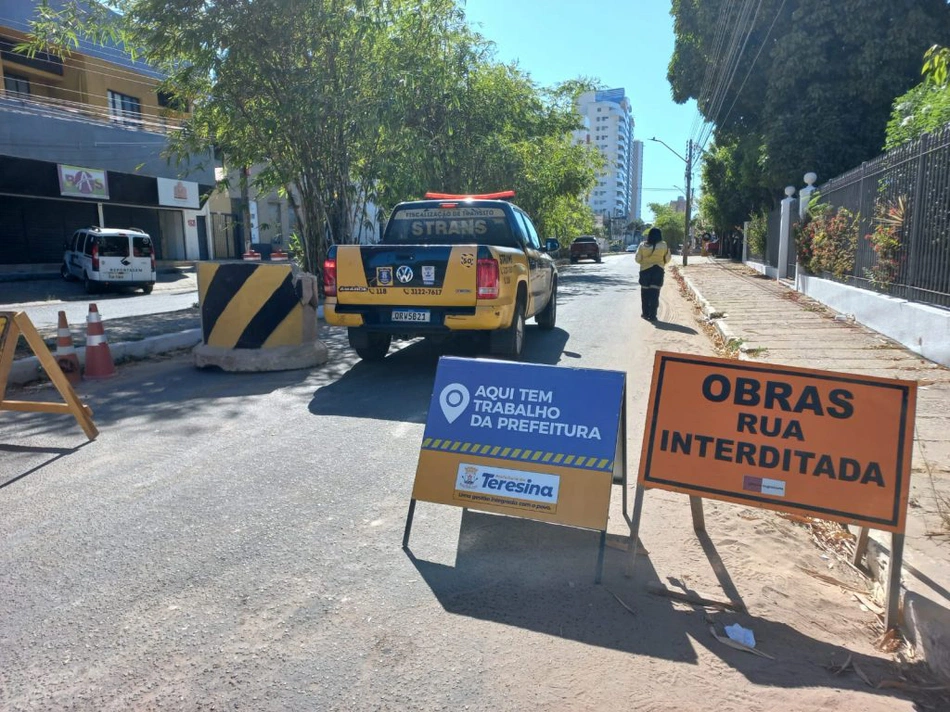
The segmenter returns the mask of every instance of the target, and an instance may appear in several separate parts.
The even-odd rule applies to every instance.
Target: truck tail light
[[[153,251],[150,256],[151,266],[151,270],[154,274],[156,271],[156,263],[154,251]]]
[[[98,272],[100,269],[99,250],[97,244],[92,245],[92,252],[91,256],[92,264],[92,270]]]
[[[477,299],[497,299],[499,295],[499,266],[497,260],[490,258],[477,259],[476,278],[476,295]]]
[[[324,261],[323,278],[324,295],[334,297],[337,295],[337,271],[336,260],[328,258]]]

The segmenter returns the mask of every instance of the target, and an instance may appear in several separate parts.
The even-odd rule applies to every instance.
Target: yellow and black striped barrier
[[[571,454],[489,445],[445,439],[424,438],[422,445],[423,449],[464,454],[478,455],[523,462],[533,462],[609,472],[613,472],[613,460],[601,458],[580,456]]]
[[[200,262],[197,269],[202,342],[195,351],[199,366],[216,365],[228,370],[278,370],[309,367],[326,361],[326,347],[317,340],[316,314],[311,300],[299,297],[294,283],[304,278],[314,279],[309,275],[295,274],[289,263],[274,264],[253,262]]]

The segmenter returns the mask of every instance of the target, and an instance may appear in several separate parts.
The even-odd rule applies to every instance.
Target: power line
[[[746,42],[754,26],[754,17],[750,22],[749,17],[751,12],[753,0],[745,0],[739,12],[730,41],[728,52],[721,65],[715,92],[707,108],[707,115],[711,119],[705,131],[701,133],[698,142],[700,147],[704,146],[711,134],[739,62],[746,43],[741,41],[743,29],[747,25]]]
[[[753,31],[757,17],[761,8],[762,0],[758,0],[755,11],[751,19],[748,23],[748,29],[746,33],[741,47],[735,56],[735,61],[730,72],[728,80],[716,107],[716,113],[712,123],[718,123],[720,113],[729,89],[732,85],[736,72],[738,69],[743,54]],[[704,140],[700,145],[700,149],[704,148],[706,142],[713,131],[710,130]]]
[[[696,138],[700,127],[699,120],[702,116],[701,108],[708,100],[711,94],[716,68],[719,64],[729,18],[734,0],[727,0],[726,5],[720,13],[715,35],[711,57],[707,60],[704,75],[697,98],[697,117],[691,129],[690,135]]]
[[[717,60],[716,86],[706,105],[705,114],[709,120],[694,140],[703,148],[711,135],[732,81],[753,28],[762,0],[758,0],[754,15],[752,12],[753,0],[744,0],[742,6],[737,10],[733,29],[726,52],[721,61]],[[728,18],[732,17],[732,6],[722,14]]]
[[[87,48],[80,47],[70,51],[68,55],[61,57],[64,67],[70,67],[77,70],[106,77],[139,84],[146,86],[153,86],[167,78],[165,73],[141,60],[133,60],[129,54],[117,48],[111,48],[104,45],[99,45],[89,42]],[[112,68],[113,72],[99,70],[87,67],[78,67],[68,63],[73,54],[81,57],[87,62],[91,61],[100,62]],[[25,32],[30,33],[33,29],[24,23],[7,18],[0,17],[0,27],[9,27],[16,30],[16,25],[26,28]],[[102,57],[91,53],[91,50],[108,56]],[[131,63],[133,67],[123,66],[122,62]],[[115,56],[115,62],[109,60],[108,55]],[[148,76],[150,72],[159,76]],[[147,76],[150,81],[142,78]]]
[[[747,82],[758,59],[766,45],[773,29],[787,1],[783,0],[758,50],[741,85],[734,98],[732,103],[723,120],[724,125],[731,114],[732,110],[735,106]]]
[[[74,49],[67,49],[83,54],[82,45],[85,44],[87,48],[92,47],[98,52],[108,55],[112,55],[125,61],[129,62],[142,64],[152,71],[159,71],[152,67],[142,60],[133,59],[128,51],[112,45],[108,45],[97,43],[87,39],[79,38],[80,46]],[[28,35],[33,35],[33,28],[31,23],[11,18],[0,16],[0,25],[5,26]]]

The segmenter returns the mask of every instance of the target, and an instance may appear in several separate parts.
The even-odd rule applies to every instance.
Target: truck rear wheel
[[[492,332],[491,345],[493,353],[514,360],[520,360],[523,353],[525,329],[525,301],[523,296],[519,295],[511,325],[503,330]]]
[[[378,361],[384,359],[388,352],[392,338],[390,334],[369,332],[361,329],[349,328],[348,333],[349,343],[363,361]]]
[[[542,330],[551,330],[555,328],[557,311],[557,282],[555,278],[552,290],[551,296],[548,303],[542,311],[538,313],[535,317],[536,322]]]

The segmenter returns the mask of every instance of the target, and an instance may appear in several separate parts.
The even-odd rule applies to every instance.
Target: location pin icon
[[[439,397],[439,401],[443,414],[448,422],[452,423],[463,413],[470,401],[470,394],[468,390],[464,385],[457,383],[452,383],[443,388]]]

